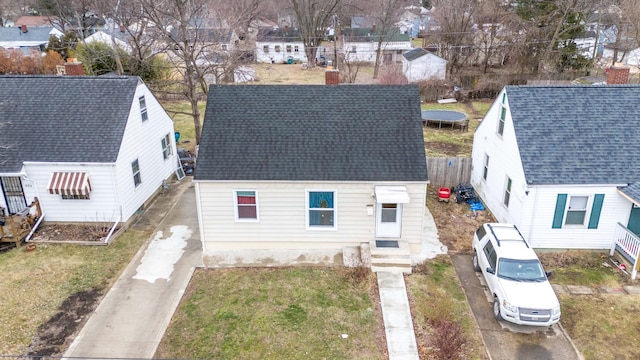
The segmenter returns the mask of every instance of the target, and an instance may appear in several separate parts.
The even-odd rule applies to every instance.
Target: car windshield
[[[546,277],[541,264],[538,259],[527,260],[523,260],[504,258],[500,258],[498,266],[498,277],[516,281],[544,281]]]

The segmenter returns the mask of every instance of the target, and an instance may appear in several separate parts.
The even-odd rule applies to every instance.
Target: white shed
[[[432,79],[439,80],[445,80],[446,76],[446,60],[422,48],[417,48],[403,54],[402,62],[403,68],[403,73],[409,82],[418,82]]]

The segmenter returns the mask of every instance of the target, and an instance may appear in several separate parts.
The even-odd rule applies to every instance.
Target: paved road
[[[581,359],[570,340],[560,326],[556,325],[549,327],[536,327],[520,326],[503,321],[497,322],[493,316],[490,295],[481,280],[481,276],[473,270],[471,255],[450,255],[458,276],[461,282],[473,313],[482,334],[483,340],[492,360],[510,359],[549,360],[554,359],[561,360]]]

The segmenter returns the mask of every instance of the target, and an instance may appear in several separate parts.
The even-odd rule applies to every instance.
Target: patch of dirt
[[[425,142],[425,147],[431,151],[436,153],[449,154],[457,154],[460,152],[461,146],[457,144],[448,143],[442,142]]]
[[[79,292],[66,299],[61,305],[58,312],[45,323],[39,326],[36,335],[29,346],[27,356],[34,357],[61,356],[67,348],[69,344],[73,339],[73,335],[80,329],[86,319],[86,315],[90,314],[97,306],[102,295],[102,289],[94,289],[87,291]]]
[[[105,223],[96,223],[94,224],[44,224],[38,227],[33,239],[35,241],[92,241],[101,242],[108,235],[110,228],[113,224]]]
[[[470,253],[473,234],[481,224],[496,221],[492,214],[487,210],[477,211],[471,211],[468,203],[456,203],[454,192],[448,202],[439,201],[438,192],[438,186],[430,186],[427,196],[427,206],[434,218],[436,225],[440,242],[448,247],[449,252],[454,253]]]

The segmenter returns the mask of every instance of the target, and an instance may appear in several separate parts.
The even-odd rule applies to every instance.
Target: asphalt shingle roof
[[[72,162],[89,163],[114,162],[117,157],[136,89],[139,82],[139,77],[83,77],[61,76],[1,76],[0,81],[0,172],[16,172],[20,170],[24,161],[51,162]],[[8,145],[8,150],[1,148]]]
[[[640,87],[633,85],[614,85],[610,86],[507,86],[506,91],[510,110],[526,179],[529,184],[629,184],[640,180]]]
[[[281,180],[304,181],[427,181],[427,175],[418,86],[412,85],[245,85],[241,86],[212,86],[209,93],[199,152],[196,180]]]
[[[36,42],[34,41],[48,42],[50,36],[50,32],[55,28],[50,26],[51,27],[29,27],[27,32],[25,34],[21,29],[17,27],[6,28],[4,27],[0,27],[0,41],[5,42]]]
[[[416,48],[414,49],[409,51],[403,54],[406,60],[411,61],[412,61],[421,57],[429,53],[428,52],[428,51],[422,48]]]

